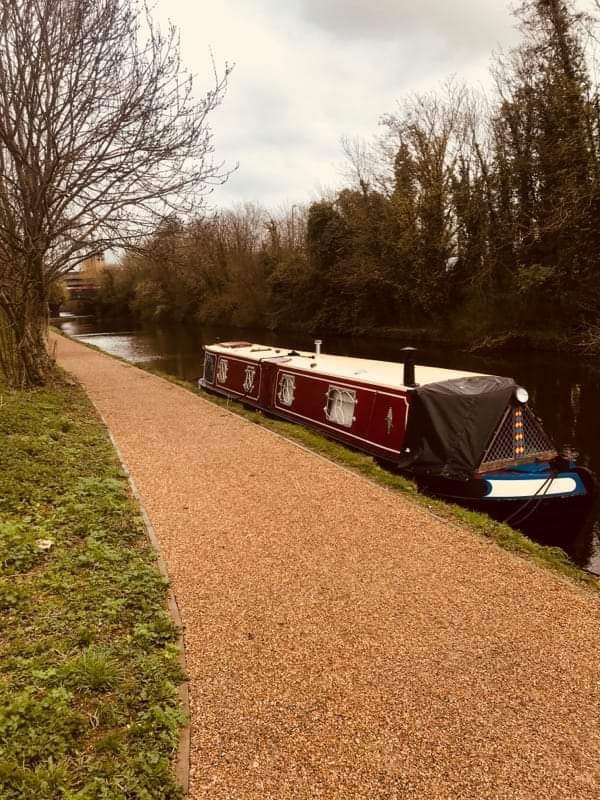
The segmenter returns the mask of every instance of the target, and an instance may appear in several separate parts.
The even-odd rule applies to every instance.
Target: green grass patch
[[[166,611],[167,584],[159,572],[137,508],[130,496],[129,486],[104,428],[81,389],[57,378],[49,388],[27,393],[10,391],[0,382],[0,613],[3,619],[0,640],[0,797],[4,800],[168,800],[182,796],[171,768],[183,721],[177,688],[183,679],[177,646],[177,632]]]

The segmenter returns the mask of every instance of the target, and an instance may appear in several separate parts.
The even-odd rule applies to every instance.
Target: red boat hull
[[[201,385],[208,390],[293,422],[309,426],[348,445],[364,451],[376,457],[392,461],[396,461],[403,447],[410,401],[407,392],[370,386],[360,381],[343,380],[323,373],[311,374],[286,366],[284,357],[275,361],[265,360],[259,363],[228,354],[227,356],[217,355],[211,380],[203,379]],[[355,392],[355,405],[351,431],[326,416],[326,399],[332,387]],[[293,378],[293,402],[287,405],[280,395],[284,375]],[[253,371],[253,381],[248,380],[249,371]],[[227,362],[227,368],[219,371],[223,362]]]

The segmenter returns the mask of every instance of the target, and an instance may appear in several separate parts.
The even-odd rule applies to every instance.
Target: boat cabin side
[[[416,373],[421,384],[402,385],[402,365],[375,361],[301,352],[242,342],[228,342],[206,347],[202,387],[289,420],[314,427],[333,438],[416,473],[467,479],[525,464],[549,462],[557,456],[556,450],[527,403],[527,393],[510,378],[418,366]]]
[[[204,374],[201,384],[204,388],[236,399],[250,406],[265,410],[285,419],[314,427],[349,445],[395,462],[403,447],[409,408],[409,392],[402,387],[373,386],[362,381],[327,373],[316,365],[314,354],[272,349],[246,343],[221,343],[217,348],[205,347],[205,361]]]

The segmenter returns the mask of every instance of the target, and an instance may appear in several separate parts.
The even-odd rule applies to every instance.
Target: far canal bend
[[[600,365],[596,359],[577,358],[564,354],[525,352],[501,354],[474,354],[427,344],[419,348],[418,362],[426,364],[510,376],[529,390],[532,405],[559,449],[567,448],[577,453],[580,464],[590,467],[600,478]],[[202,345],[226,339],[246,339],[267,344],[300,349],[313,349],[313,338],[304,334],[254,330],[235,329],[227,326],[167,326],[139,327],[129,321],[109,321],[86,317],[75,318],[63,315],[57,323],[64,332],[141,366],[150,366],[195,383],[202,370]],[[416,343],[365,338],[327,337],[324,346],[330,353],[398,361],[401,346]],[[564,548],[577,563],[600,575],[600,512],[592,529],[585,531],[565,531]]]

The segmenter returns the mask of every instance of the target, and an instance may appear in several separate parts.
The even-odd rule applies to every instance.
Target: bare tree
[[[213,87],[198,100],[194,98],[191,76],[184,72],[180,63],[178,33],[172,25],[163,34],[153,22],[144,0],[0,0],[0,365],[13,385],[28,387],[45,383],[51,366],[46,347],[48,291],[55,280],[78,263],[111,247],[139,245],[162,217],[172,214],[186,215],[196,212],[210,186],[227,178],[220,164],[214,164],[211,132],[206,119],[223,98],[230,69],[227,65],[220,77],[215,70]]]

